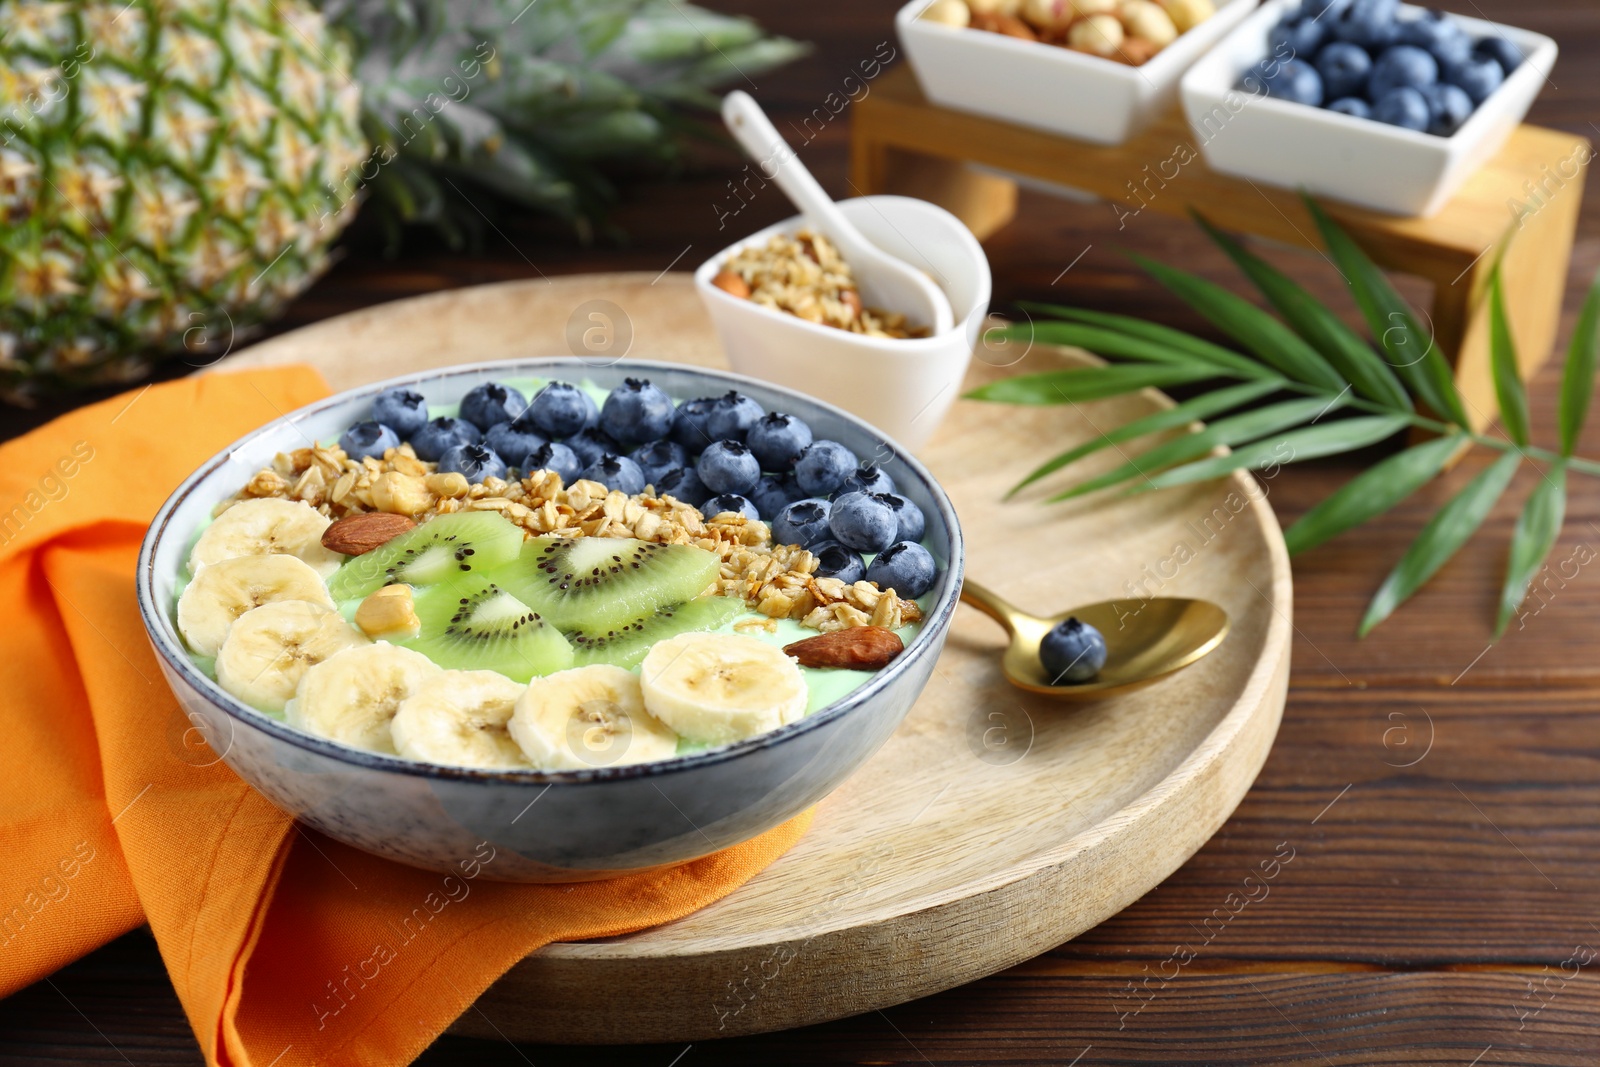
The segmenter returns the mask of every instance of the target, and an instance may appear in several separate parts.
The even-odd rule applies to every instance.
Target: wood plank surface
[[[1279,738],[1255,788],[1221,832],[1165,883],[1118,916],[1063,947],[1001,975],[896,1008],[771,1037],[603,1051],[445,1037],[423,1057],[423,1064],[853,1064],[1050,1065],[1135,1064],[1594,1064],[1600,1045],[1600,996],[1593,962],[1551,998],[1575,949],[1600,946],[1600,830],[1593,819],[1600,793],[1600,567],[1586,566],[1535,615],[1486,654],[1494,582],[1525,482],[1519,481],[1483,535],[1367,642],[1352,638],[1362,605],[1440,497],[1425,497],[1295,562],[1296,627],[1290,700]],[[465,254],[417,241],[398,260],[384,260],[373,235],[357,230],[332,273],[290,309],[284,329],[401,296],[490,281],[587,271],[679,268],[790,212],[770,187],[719,232],[716,217],[736,158],[711,153],[675,182],[634,190],[616,217],[631,243],[583,247],[552,224],[506,218],[481,254]],[[1128,265],[1123,249],[1166,258],[1243,291],[1238,275],[1191,227],[1143,218],[1120,230],[1110,209],[1022,193],[1016,221],[988,241],[998,303],[1021,298],[1083,303],[1210,333]],[[0,1064],[197,1064],[200,1058],[149,935],[136,932],[0,1004]],[[893,41],[889,0],[819,0],[806,4],[711,0],[818,45],[806,61],[762,77],[752,91],[784,121],[807,113],[882,41]],[[1442,0],[1446,9],[1514,23],[1556,37],[1563,53],[1529,120],[1592,138],[1600,107],[1600,11],[1591,0]],[[1276,845],[1289,839],[1298,851],[1265,900],[1241,910],[1149,1005],[1117,1029],[1128,985],[1156,971]],[[1348,460],[1290,469],[1268,485],[1281,519],[1289,522],[1358,469]],[[1580,294],[1600,264],[1600,202],[1590,187],[1566,288],[1565,345]],[[829,191],[847,196],[847,111],[802,151]],[[1600,484],[1574,477],[1568,531],[1553,558],[1563,560],[1582,542],[1599,549]],[[1355,320],[1329,267],[1314,256],[1275,250],[1268,255]],[[1392,727],[1415,729],[1419,707],[1433,717],[1435,746],[1414,768],[1389,766],[1415,757]],[[1558,368],[1552,363],[1533,386],[1534,424],[1551,433]],[[0,414],[0,433],[14,434],[57,410]],[[1582,452],[1600,456],[1600,436],[1592,425]],[[1460,485],[1474,470],[1469,460],[1445,484]],[[1519,1012],[1545,1004],[1524,1026]]]

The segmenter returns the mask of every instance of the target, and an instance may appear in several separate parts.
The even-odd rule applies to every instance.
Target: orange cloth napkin
[[[313,368],[288,368],[192,378],[149,387],[75,412],[0,448],[0,615],[7,631],[0,663],[0,699],[6,728],[0,796],[0,996],[26,985],[146,921],[209,1063],[277,1067],[319,1063],[391,1065],[410,1062],[513,963],[551,941],[618,935],[682,917],[731,892],[793,845],[809,823],[809,813],[741,846],[666,872],[570,886],[523,886],[421,872],[372,857],[299,827],[196,745],[155,661],[136,609],[133,572],[141,537],[161,502],[188,473],[224,444],[329,391]],[[399,922],[421,906],[432,917],[403,933]]]

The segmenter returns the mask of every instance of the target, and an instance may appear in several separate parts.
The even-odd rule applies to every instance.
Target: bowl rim
[[[736,252],[779,233],[797,228],[805,222],[803,214],[795,214],[736,240],[708,258],[693,273],[694,284],[702,299],[716,301],[726,308],[738,308],[834,343],[842,341],[872,351],[900,357],[925,358],[927,350],[947,348],[953,338],[966,339],[965,327],[973,314],[954,321],[949,331],[927,337],[898,339],[871,337],[812,322],[732,295],[712,284],[710,279],[724,260]],[[986,254],[978,240],[958,217],[938,205],[912,197],[890,194],[869,194],[836,201],[840,205],[884,201],[907,202],[917,206],[911,210],[925,210],[933,217],[945,217],[952,223],[956,239],[965,245],[973,260],[980,265],[980,287],[974,307],[987,311],[992,294],[993,281]]]
[[[1175,84],[1197,56],[1204,56],[1210,49],[1204,44],[1194,44],[1202,38],[1193,38],[1185,45],[1184,40],[1205,23],[1200,23],[1181,33],[1144,64],[1136,66],[1043,41],[1022,39],[965,27],[953,27],[920,19],[920,11],[929,6],[932,0],[909,0],[896,11],[894,20],[897,31],[914,33],[950,31],[952,40],[965,41],[975,47],[990,48],[1002,56],[1009,54],[1044,56],[1036,50],[1041,46],[1058,55],[1062,65],[1127,83],[1137,90],[1143,82],[1156,90]],[[1236,6],[1248,8],[1259,0],[1222,0],[1212,18],[1216,17],[1225,9]],[[955,36],[963,32],[974,34],[968,37]]]
[[[216,472],[230,463],[232,454],[271,429],[306,419],[348,402],[398,385],[418,386],[448,378],[522,374],[555,378],[567,368],[581,376],[597,369],[593,363],[577,357],[526,357],[462,364],[399,376],[348,389],[285,413],[228,444],[192,471],[160,506],[144,534],[136,564],[136,598],[148,639],[169,676],[175,673],[200,696],[229,717],[311,753],[373,770],[397,772],[425,779],[497,781],[525,784],[582,784],[670,775],[733,760],[816,730],[866,704],[917,660],[937,652],[954,614],[964,574],[964,541],[958,518],[945,490],[919,460],[887,435],[844,409],[783,386],[724,370],[665,361],[620,360],[602,369],[644,372],[663,367],[692,372],[731,387],[749,386],[817,406],[883,441],[924,484],[950,536],[940,595],[923,619],[913,639],[893,662],[845,695],[790,724],[731,745],[658,761],[571,770],[485,769],[438,764],[363,750],[311,734],[246,704],[226,692],[197,668],[173,631],[169,610],[157,604],[154,592],[154,556],[180,505]]]
[[[1524,49],[1524,61],[1484,100],[1454,134],[1444,137],[1304,104],[1250,93],[1249,108],[1266,107],[1266,113],[1301,121],[1321,122],[1336,131],[1369,136],[1396,146],[1402,145],[1444,155],[1463,150],[1485,136],[1507,106],[1506,90],[1518,77],[1548,79],[1548,72],[1560,50],[1557,41],[1536,31],[1452,12],[1450,16],[1479,37],[1498,32]],[[1183,94],[1196,100],[1219,101],[1229,92],[1240,92],[1231,80],[1221,86],[1224,67],[1230,67],[1231,43],[1260,26],[1276,20],[1295,0],[1267,0],[1232,29],[1184,73],[1179,85]],[[1426,12],[1430,8],[1402,1],[1401,12]]]

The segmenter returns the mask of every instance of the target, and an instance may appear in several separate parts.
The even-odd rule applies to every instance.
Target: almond
[[[751,294],[750,287],[738,273],[730,270],[721,270],[712,280],[712,284],[736,297],[743,299],[749,298]]]
[[[783,651],[798,661],[801,666],[816,668],[845,668],[863,670],[878,670],[888,665],[903,649],[903,642],[892,630],[874,626],[856,626],[811,637],[785,646]]]
[[[321,541],[324,548],[346,555],[361,555],[379,547],[395,537],[415,527],[415,522],[407,516],[388,512],[367,512],[349,515],[334,522],[324,531]]]

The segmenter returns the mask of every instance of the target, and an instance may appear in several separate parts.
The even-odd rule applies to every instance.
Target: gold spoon
[[[960,598],[1001,623],[1012,639],[1003,659],[1003,670],[1009,682],[1025,690],[1066,700],[1096,699],[1140,687],[1198,661],[1221,644],[1229,629],[1229,617],[1219,605],[1206,600],[1175,598],[1115,600],[1088,605],[1043,618],[1025,613],[970,579],[965,579]],[[1107,647],[1107,662],[1092,680],[1076,684],[1051,685],[1039,658],[1040,643],[1048,632],[1071,616],[1100,630]]]

